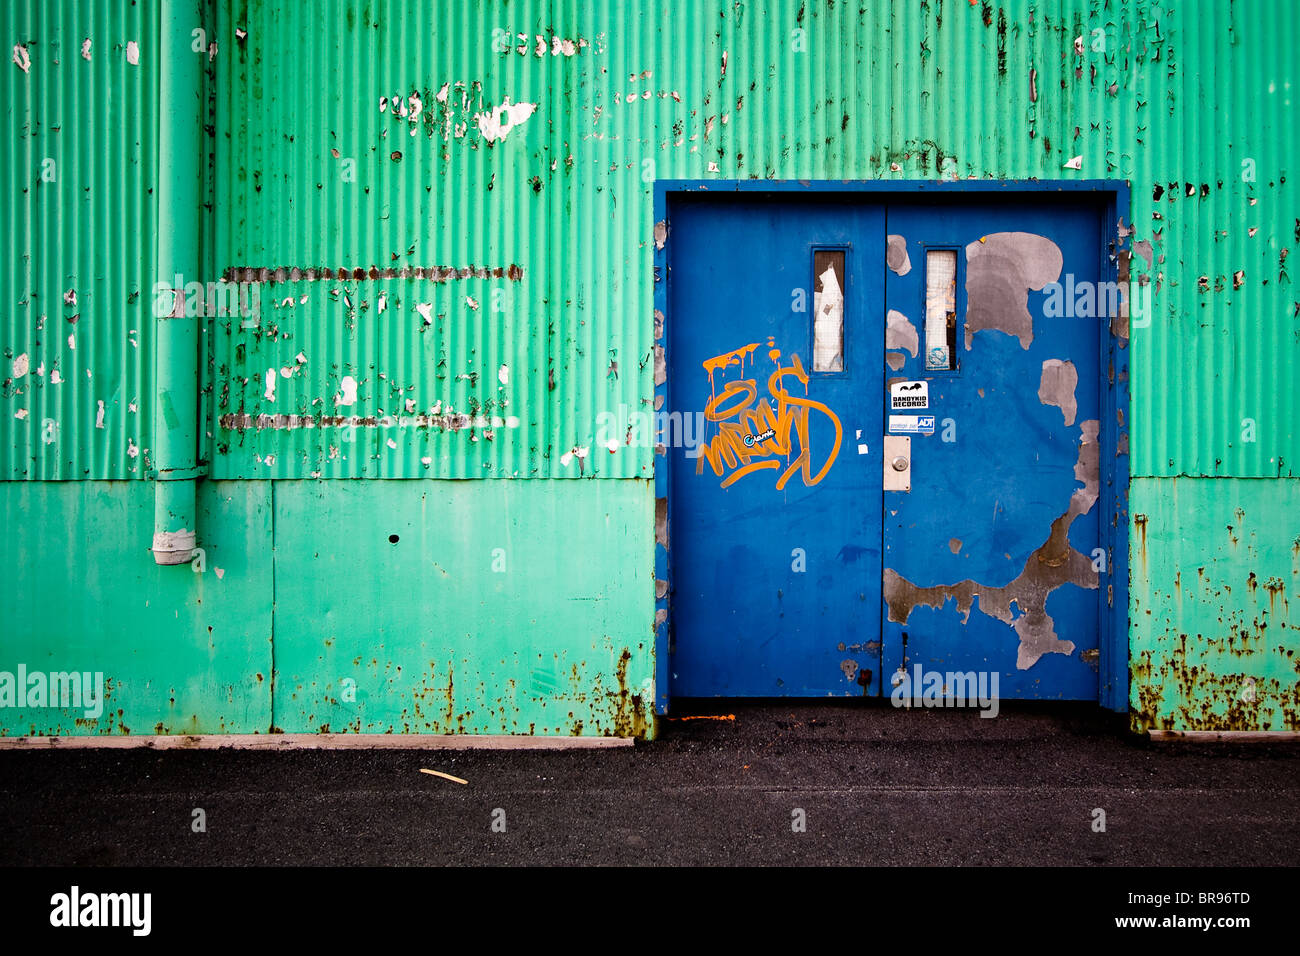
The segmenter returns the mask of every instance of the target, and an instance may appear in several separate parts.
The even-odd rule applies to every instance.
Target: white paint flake
[[[27,353],[21,353],[12,360],[12,376],[15,380],[27,376],[29,369],[29,357]]]
[[[14,63],[25,73],[30,74],[30,57],[26,47],[20,44],[16,44],[13,48],[12,58]]]
[[[525,121],[536,111],[537,103],[521,103],[511,104],[508,96],[501,105],[482,113],[475,114],[474,120],[480,132],[489,143],[504,139],[511,130]]]
[[[64,381],[61,376],[59,370],[56,368],[51,371],[50,382],[54,385],[60,384]]]
[[[498,380],[503,385],[509,385],[509,369],[507,365],[504,364],[500,366],[498,373]]]
[[[1077,170],[1081,170],[1082,164],[1082,155],[1070,159],[1064,164],[1062,168],[1065,168]]]
[[[126,55],[128,63],[132,65],[138,65],[139,61],[139,48],[137,42],[133,40],[126,43]]]
[[[334,401],[336,406],[350,406],[355,404],[357,397],[357,381],[351,376],[344,376],[341,381],[341,389],[335,396]]]
[[[84,60],[89,61],[91,60],[91,51],[92,43],[91,39],[87,38],[83,40],[81,47],[81,55]]]
[[[98,429],[103,429],[105,426],[104,422],[105,416],[105,402],[102,400],[97,400],[97,406],[95,426]]]
[[[269,401],[275,401],[275,392],[277,383],[275,369],[267,369],[264,377],[265,385],[264,397]]]
[[[28,409],[23,408],[16,411],[14,417],[19,420],[25,420],[28,415]]]
[[[417,303],[415,308],[422,318],[423,324],[427,326],[432,324],[432,303]]]
[[[473,297],[467,296],[466,299],[467,304],[471,310],[477,311],[479,308],[479,304],[477,300]]]

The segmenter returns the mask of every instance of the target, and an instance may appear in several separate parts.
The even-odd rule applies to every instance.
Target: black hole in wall
[[[399,535],[395,533],[390,534],[388,540],[392,543],[396,544],[399,540]]]

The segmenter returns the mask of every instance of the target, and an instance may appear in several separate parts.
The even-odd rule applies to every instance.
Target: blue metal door
[[[689,196],[673,200],[670,210],[671,235],[668,405],[663,438],[669,458],[672,573],[670,671],[674,696],[811,696],[880,693],[880,621],[883,341],[878,320],[883,306],[884,207],[872,204]]]
[[[1099,460],[1102,388],[1099,352],[1116,304],[1117,286],[1102,283],[1102,210],[1080,199],[962,203],[946,196],[943,204],[891,202],[888,213],[887,330],[888,432],[907,490],[885,490],[883,667],[899,697],[920,697],[927,686],[952,692],[953,675],[979,675],[1002,698],[1097,699],[1099,586],[1104,586],[1106,557],[1099,530]]]
[[[947,194],[941,196],[805,198],[685,194],[671,201],[665,431],[670,525],[670,686],[675,696],[780,696],[953,694],[956,688],[1000,698],[1098,698],[1099,592],[1107,572],[1098,505],[1104,391],[1099,360],[1119,288],[1104,282],[1103,210],[1085,199],[1058,195],[1042,202]]]

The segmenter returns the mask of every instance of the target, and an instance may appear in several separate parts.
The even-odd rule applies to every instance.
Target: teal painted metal
[[[276,620],[274,709],[276,726],[288,732],[320,731],[645,736],[652,729],[652,539],[642,532],[654,521],[647,481],[576,483],[545,480],[529,482],[275,482]]]
[[[148,483],[0,483],[0,501],[6,514],[41,516],[7,526],[0,548],[7,583],[0,671],[88,671],[105,675],[108,706],[94,719],[77,709],[0,707],[0,734],[158,734],[295,732],[492,733],[646,736],[652,733],[652,541],[635,533],[653,520],[646,482],[201,482],[198,508],[206,559],[203,571],[155,566],[147,550],[154,509]],[[611,576],[609,568],[645,569]]]
[[[228,0],[208,23],[212,163],[196,157],[214,198],[201,253],[209,282],[231,267],[396,270],[393,278],[289,281],[263,286],[257,323],[213,318],[204,414],[214,477],[297,478],[652,477],[650,448],[600,449],[601,414],[653,406],[652,189],[662,179],[1129,179],[1133,185],[1132,273],[1153,291],[1151,322],[1132,326],[1132,468],[1135,479],[1293,476],[1298,449],[1296,305],[1287,257],[1300,248],[1293,181],[1296,7],[1253,0],[1189,5],[1156,0],[865,5],[802,2],[585,5],[574,0],[428,5],[394,0]],[[151,308],[156,273],[160,3],[23,1],[0,9],[5,51],[0,96],[11,133],[0,152],[1,224],[14,246],[0,274],[0,474],[5,479],[145,479],[155,466],[156,350]],[[61,499],[13,498],[85,531],[139,506],[136,492],[116,483]],[[221,415],[356,415],[356,423],[238,430]],[[263,719],[255,705],[213,696],[195,725],[251,728]],[[490,144],[475,118],[506,101],[537,105],[507,133]],[[1247,482],[1234,492],[1248,515],[1293,504],[1283,485]],[[0,647],[60,652],[72,643],[28,618]],[[122,606],[137,615],[150,579],[131,563]],[[1167,664],[1171,645],[1134,628],[1134,652]],[[488,269],[488,277],[403,279],[401,269]],[[1249,562],[1226,554],[1217,566],[1220,581],[1243,588]],[[310,620],[276,620],[283,642],[317,640]],[[564,499],[577,521],[600,514],[594,489]],[[485,513],[499,494],[473,482],[458,505]],[[55,589],[86,622],[98,621],[93,595]],[[559,524],[552,532],[555,594],[568,561]],[[575,620],[572,601],[545,604],[558,633]],[[616,632],[619,648],[649,628],[649,609]],[[197,575],[154,599],[188,606]],[[216,511],[211,534],[233,538],[239,516]],[[1197,561],[1196,542],[1168,537],[1180,562]],[[1280,520],[1258,530],[1279,548],[1291,534]],[[452,431],[448,408],[487,423]],[[646,566],[615,562],[609,573],[634,580]],[[1224,493],[1209,485],[1198,493],[1214,509]],[[646,669],[649,652],[633,650],[632,672]],[[142,649],[143,673],[167,668]],[[545,693],[520,708],[540,718]],[[464,707],[485,716],[494,697]]]
[[[1137,728],[1224,730],[1300,730],[1300,614],[1290,608],[1300,597],[1300,526],[1296,522],[1300,480],[1281,480],[1160,478],[1134,480],[1129,497],[1133,514],[1132,631],[1132,710]]]
[[[147,481],[113,482],[0,482],[0,503],[6,515],[31,517],[6,523],[0,546],[6,601],[0,638],[0,671],[85,672],[104,675],[106,704],[101,714],[89,716],[84,708],[0,707],[1,735],[251,733],[267,731],[273,722],[269,689],[274,663],[271,622],[273,596],[272,493],[268,483],[200,482],[197,515],[205,530],[206,572],[156,566],[148,551],[154,516],[154,490]]]
[[[199,350],[200,314],[188,308],[183,287],[200,280],[200,230],[191,225],[201,205],[202,166],[195,161],[202,144],[202,60],[191,47],[191,32],[201,21],[199,4],[193,0],[161,0],[159,43],[162,65],[159,78],[158,201],[161,227],[156,242],[157,274],[175,297],[169,310],[158,309],[160,295],[153,298],[156,329],[156,406],[154,452],[157,475],[152,552],[159,565],[188,564],[197,546],[196,511],[200,373]]]
[[[156,3],[123,4],[115,0],[89,0],[73,4],[28,0],[0,5],[4,56],[0,79],[0,104],[7,126],[0,158],[0,228],[7,243],[0,278],[0,479],[97,479],[145,477],[152,465],[154,332],[151,309],[157,217],[154,193],[157,184],[158,10]]]
[[[1295,9],[1248,3],[1202,8],[1154,3],[977,6],[955,2],[877,7],[807,4],[584,5],[543,2],[450,9],[427,21],[403,3],[332,4],[324,15],[288,2],[239,4],[222,29],[221,87],[229,102],[259,105],[221,117],[218,248],[224,265],[344,268],[522,266],[522,280],[294,283],[275,289],[268,335],[224,325],[217,336],[226,414],[328,414],[346,374],[359,383],[358,415],[379,417],[435,408],[521,420],[518,427],[447,434],[434,425],[370,429],[356,450],[319,434],[217,430],[217,468],[225,475],[571,476],[646,476],[651,462],[646,448],[563,458],[575,448],[596,448],[599,413],[651,400],[647,209],[653,178],[1127,178],[1135,182],[1135,275],[1148,277],[1156,316],[1134,350],[1135,473],[1261,476],[1287,473],[1296,456],[1293,304],[1282,254],[1294,244],[1294,187],[1286,182]],[[490,146],[473,116],[507,99],[537,104],[536,112]],[[267,401],[264,374],[282,367],[299,370]],[[555,38],[587,40],[572,56],[552,53]],[[1242,417],[1259,423],[1256,442],[1241,441]],[[437,23],[432,42],[416,39],[425,23]],[[1219,414],[1232,401],[1252,413]]]

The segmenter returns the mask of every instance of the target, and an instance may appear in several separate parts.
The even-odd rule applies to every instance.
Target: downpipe
[[[198,550],[196,480],[204,471],[198,456],[199,342],[200,315],[187,313],[184,284],[197,280],[200,260],[201,142],[203,56],[191,50],[192,32],[202,21],[197,0],[162,0],[160,14],[159,102],[156,271],[159,289],[170,287],[171,296],[155,295],[155,404],[153,445],[155,468],[155,522],[151,549],[157,565],[188,565]]]

